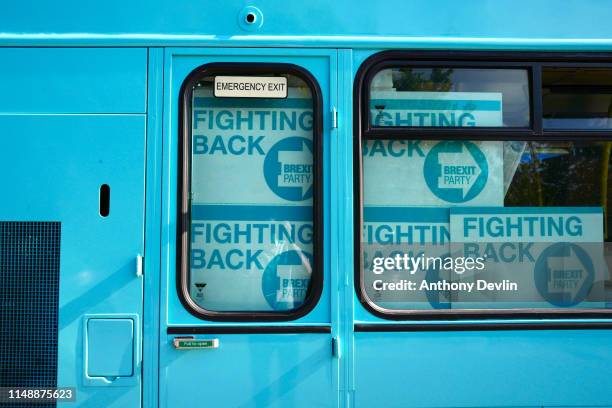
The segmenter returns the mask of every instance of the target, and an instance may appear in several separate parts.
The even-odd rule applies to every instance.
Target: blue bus
[[[51,2],[37,0],[3,3],[0,20],[0,407],[453,407],[612,407],[612,214],[612,166],[612,6],[605,0],[564,1],[536,0],[274,2],[270,0]]]

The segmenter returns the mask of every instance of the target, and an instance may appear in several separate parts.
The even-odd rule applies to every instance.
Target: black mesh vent
[[[55,387],[57,383],[58,311],[61,224],[57,222],[0,222],[0,387]],[[45,404],[36,404],[36,407],[54,407],[55,403]],[[26,404],[16,404],[15,407],[23,408]]]

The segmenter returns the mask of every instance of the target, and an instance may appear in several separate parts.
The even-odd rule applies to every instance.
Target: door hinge
[[[331,112],[331,125],[332,129],[336,129],[338,126],[338,113],[336,107],[332,107]]]
[[[136,276],[139,277],[143,275],[143,256],[140,254],[139,253],[136,257]]]
[[[341,354],[339,340],[337,337],[333,337],[331,338],[332,356],[335,357],[340,358],[340,352]]]

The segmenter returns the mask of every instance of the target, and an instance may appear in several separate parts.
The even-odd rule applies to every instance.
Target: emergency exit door
[[[331,311],[330,294],[333,273],[328,262],[329,252],[329,153],[332,109],[335,99],[336,51],[318,50],[285,51],[281,50],[224,50],[169,50],[165,56],[171,66],[166,115],[168,125],[165,140],[167,187],[164,196],[164,236],[170,244],[161,257],[167,284],[162,289],[163,296],[160,355],[160,406],[304,406],[336,406],[338,402],[338,356],[335,348],[336,320]]]

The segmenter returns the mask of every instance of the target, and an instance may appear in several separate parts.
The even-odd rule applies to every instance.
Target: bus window
[[[373,77],[370,89],[369,104],[371,123],[372,127],[506,127],[527,128],[530,124],[530,112],[528,71],[524,69],[489,69],[441,67],[403,67],[382,69]]]
[[[546,129],[612,129],[612,69],[606,68],[595,68],[543,67],[542,72],[543,124]]]
[[[186,213],[183,224],[182,270],[181,274],[184,302],[196,313],[205,318],[247,316],[287,316],[314,305],[322,282],[316,263],[318,241],[316,219],[318,159],[318,120],[314,84],[300,74],[266,71],[260,74],[205,70],[187,81],[185,100],[186,106],[185,159],[189,165],[184,170],[183,209]]]
[[[611,207],[608,191],[612,190],[609,159],[612,142],[568,142],[389,140],[369,140],[363,147],[363,287],[368,298],[383,309],[493,309],[612,308],[612,294],[603,243],[612,241],[608,214]],[[385,155],[381,152],[393,152],[397,155]]]
[[[359,224],[357,277],[362,302],[371,311],[383,317],[421,314],[500,315],[602,313],[612,310],[612,261],[608,256],[612,242],[610,161],[612,142],[609,137],[588,138],[576,128],[593,129],[609,127],[611,71],[600,68],[547,68],[525,62],[525,69],[470,68],[422,68],[418,67],[383,68],[368,77],[372,78],[359,95],[367,108],[359,111],[368,117],[357,123],[360,175],[358,208]],[[527,83],[541,83],[532,77],[543,72],[544,80],[534,100]],[[468,126],[458,120],[469,113],[472,119]],[[574,129],[559,139],[558,128]],[[481,129],[477,127],[512,127],[516,129]],[[473,129],[436,129],[441,126]],[[529,111],[539,115],[530,120]],[[424,118],[415,126],[414,118]]]

